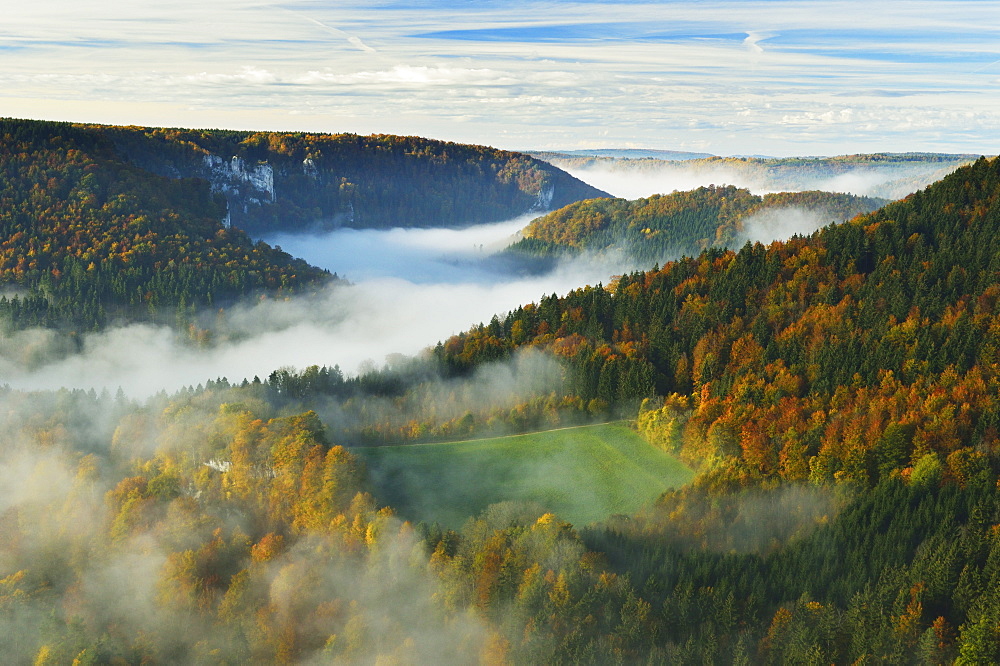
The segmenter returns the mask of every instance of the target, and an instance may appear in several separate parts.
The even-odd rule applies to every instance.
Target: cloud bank
[[[884,151],[988,152],[1000,117],[989,91],[996,88],[1000,42],[993,4],[968,0],[948,3],[947,21],[938,2],[893,0],[876,6],[854,0],[825,3],[790,2],[652,3],[640,1],[469,3],[300,3],[296,5],[179,2],[166,6],[144,0],[124,6],[55,0],[8,7],[0,34],[0,85],[7,115],[150,125],[412,134],[519,149],[567,149],[579,147],[640,147],[705,150],[719,154],[835,154]]]
[[[617,266],[588,260],[571,263],[545,275],[520,275],[486,261],[489,251],[504,247],[514,232],[526,223],[527,217],[460,231],[447,229],[368,231],[343,230],[317,237],[281,238],[284,248],[348,277],[354,285],[330,287],[317,294],[284,300],[266,300],[229,309],[224,313],[203,313],[202,325],[213,330],[209,342],[198,347],[164,326],[137,324],[85,335],[79,353],[53,332],[35,330],[0,334],[0,378],[17,389],[53,389],[64,387],[115,391],[120,387],[130,396],[141,398],[223,377],[235,382],[267,375],[282,366],[338,365],[349,375],[367,367],[383,365],[391,354],[413,355],[458,332],[552,293],[561,294],[583,285],[607,282]]]

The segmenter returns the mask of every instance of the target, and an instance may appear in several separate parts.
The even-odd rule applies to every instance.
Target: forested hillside
[[[113,159],[158,175],[173,178],[201,178],[211,183],[212,192],[222,194],[227,206],[220,216],[256,237],[267,233],[340,227],[367,228],[459,226],[508,219],[533,210],[543,210],[606,194],[581,182],[549,164],[523,154],[482,147],[405,136],[236,131],[82,125],[5,119],[0,126],[0,135],[8,134],[31,147],[43,147],[50,137],[59,136],[83,150],[99,147]]]
[[[636,641],[665,641],[668,655],[689,660],[760,659],[779,662],[811,655],[822,662],[852,662],[863,658],[932,664],[957,658],[981,664],[1000,658],[1000,602],[995,594],[1000,457],[998,326],[1000,211],[1000,159],[982,159],[929,188],[871,214],[803,238],[729,252],[714,250],[651,272],[623,276],[607,288],[585,288],[560,298],[554,295],[446,342],[437,352],[444,366],[457,373],[526,345],[548,348],[566,363],[568,393],[615,404],[644,399],[637,425],[650,441],[676,453],[702,470],[693,486],[668,494],[647,515],[587,532],[587,542],[631,574],[638,598]],[[811,521],[823,526],[783,547],[783,540]],[[788,493],[819,492],[820,502],[801,497],[785,504]],[[753,556],[715,555],[736,549],[759,553]],[[844,509],[832,524],[829,511],[839,503]]]
[[[693,412],[684,432],[713,432],[711,438],[692,437],[690,443],[709,447],[691,456],[734,455],[743,473],[757,479],[780,475],[792,478],[845,476],[871,480],[873,470],[841,434],[855,408],[865,414],[879,405],[875,423],[884,427],[894,419],[909,428],[898,463],[943,444],[973,443],[993,437],[994,417],[990,390],[998,341],[994,325],[999,259],[993,244],[1000,233],[1000,162],[983,159],[923,191],[845,224],[826,227],[810,237],[765,245],[749,243],[738,252],[715,250],[668,264],[660,270],[622,276],[607,287],[586,287],[562,297],[551,296],[451,339],[437,349],[440,360],[455,373],[527,345],[549,348],[572,368],[573,394],[614,402],[654,395],[673,395],[661,415],[688,401]],[[946,388],[964,396],[952,413],[943,409],[907,411]],[[866,451],[877,443],[858,434]],[[765,435],[777,427],[781,437]]]
[[[252,295],[293,293],[327,281],[330,275],[246,235],[329,227],[445,226],[496,220],[602,193],[550,166],[520,154],[409,137],[264,133],[105,126],[4,119],[0,121],[0,320],[15,328],[41,326],[93,331],[117,320],[155,320],[186,325],[199,308],[221,306]]]
[[[1000,231],[1000,161],[982,159],[923,191],[871,214],[790,241],[707,253],[527,306],[440,344],[430,360],[449,382],[472,381],[482,370],[532,354],[558,360],[562,388],[519,413],[633,411],[639,433],[697,468],[695,480],[638,514],[573,527],[540,505],[495,504],[457,530],[400,521],[372,492],[363,466],[302,403],[327,395],[417,399],[412,387],[432,380],[426,362],[346,380],[337,370],[277,371],[266,380],[233,387],[223,380],[141,404],[80,391],[30,393],[2,390],[0,519],[0,646],[11,661],[37,663],[182,662],[613,663],[996,663],[1000,658],[1000,327],[997,242]]]
[[[849,219],[859,214],[870,212],[886,204],[886,200],[817,191],[776,193],[758,196],[745,189],[729,186],[708,186],[685,192],[678,192],[630,201],[617,198],[592,199],[574,203],[532,221],[522,232],[523,238],[508,250],[517,254],[549,256],[584,251],[620,250],[640,265],[651,266],[666,259],[684,255],[693,256],[710,247],[730,247],[741,244],[752,233],[753,217],[768,212],[776,216],[809,216],[816,227]]]
[[[331,279],[330,275],[262,242],[253,242],[242,230],[222,226],[227,204],[203,179],[166,179],[122,161],[110,142],[94,131],[66,124],[1,121],[0,126],[0,294],[0,321],[15,328],[42,326],[92,331],[116,320],[155,319],[185,322],[197,307],[220,306],[249,295],[291,293]]]

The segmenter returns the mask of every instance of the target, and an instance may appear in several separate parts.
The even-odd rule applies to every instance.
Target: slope
[[[930,453],[948,455],[971,446],[992,446],[997,440],[998,330],[1000,211],[1000,162],[982,159],[921,192],[845,224],[828,227],[810,237],[764,245],[748,244],[738,252],[716,250],[666,265],[662,270],[624,276],[608,288],[589,287],[520,308],[501,320],[450,339],[436,351],[443,367],[458,374],[477,364],[481,355],[497,358],[520,345],[544,346],[562,358],[567,368],[567,390],[585,400],[596,398],[614,404],[677,393],[666,405],[651,402],[639,422],[690,461],[729,460],[734,482],[753,483],[763,478],[814,479],[852,478],[867,484]]]
[[[92,132],[72,125],[2,121],[0,125],[0,308],[0,317],[13,327],[48,326],[79,330],[97,329],[117,319],[185,319],[196,307],[217,306],[252,295],[290,293],[330,280],[332,275],[261,242],[255,243],[241,230],[222,226],[226,201],[211,192],[207,181],[192,179],[171,179],[155,175],[122,161],[108,142]]]
[[[622,199],[595,199],[576,202],[532,221],[522,232],[523,239],[510,248],[511,252],[531,255],[618,249],[642,265],[650,265],[668,258],[685,255],[692,256],[711,246],[732,247],[757,234],[766,236],[769,229],[752,227],[778,223],[780,215],[792,221],[784,226],[809,225],[807,232],[829,223],[842,221],[885,205],[887,200],[817,191],[776,193],[758,196],[735,186],[708,186],[685,192],[678,192],[630,201]]]
[[[619,423],[566,428],[524,435],[474,441],[394,447],[355,448],[351,451],[366,461],[379,498],[415,521],[436,522],[455,529],[493,503],[508,501],[531,502],[579,526],[605,518],[614,513],[630,514],[672,487],[688,482],[692,473],[677,460],[649,446],[630,429]]]
[[[263,385],[190,391],[140,407],[84,391],[28,394],[0,388],[7,509],[0,520],[0,550],[7,565],[0,586],[0,646],[18,662],[219,661],[219,655],[245,662],[441,660],[462,664],[484,659],[517,663],[1000,663],[1000,486],[997,236],[1000,231],[1000,162],[984,159],[901,203],[803,239],[704,255],[622,278],[611,289],[591,288],[549,299],[448,341],[436,354],[456,373],[525,343],[551,350],[575,371],[597,361],[612,363],[594,386],[571,373],[574,391],[605,391],[659,381],[672,383],[666,398],[647,401],[638,421],[651,440],[698,463],[695,482],[664,495],[653,509],[582,530],[516,501],[494,505],[456,531],[412,526],[366,495],[358,459],[331,442],[316,414],[269,406]]]
[[[444,226],[499,219],[601,193],[549,165],[520,154],[409,137],[264,133],[105,126],[4,119],[0,121],[0,317],[17,329],[36,325],[81,330],[97,329],[117,319],[175,321],[184,326],[197,308],[221,306],[243,297],[299,291],[330,279],[326,273],[246,235],[329,226]]]
[[[414,137],[379,135],[327,134],[87,126],[83,129],[112,142],[122,158],[160,175],[204,178],[226,198],[230,222],[257,236],[272,232],[336,227],[371,228],[457,226],[508,219],[535,210],[545,210],[585,198],[607,195],[549,164],[524,155],[483,146],[466,145]]]

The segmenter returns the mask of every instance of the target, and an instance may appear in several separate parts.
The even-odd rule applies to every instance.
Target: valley
[[[525,155],[406,137],[126,128],[3,120],[0,263],[0,614],[5,652],[16,662],[361,663],[390,659],[405,663],[782,663],[795,661],[936,663],[1000,658],[996,522],[1000,521],[1000,381],[996,237],[1000,232],[1000,160],[928,155],[829,158],[819,170],[868,178],[885,162],[882,183],[930,177],[931,171],[899,175],[902,162],[952,170],[897,200],[803,189],[819,177],[813,158],[756,165],[790,185],[773,193],[710,183],[622,200]],[[700,179],[702,157],[671,165]]]
[[[1000,36],[995,2],[651,2],[640,0],[477,2],[219,2],[7,2],[0,31],[0,663],[21,665],[666,666],[825,664],[1000,664],[1000,158],[997,145]]]

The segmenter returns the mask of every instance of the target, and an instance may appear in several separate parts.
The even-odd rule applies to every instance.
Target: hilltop
[[[520,154],[410,137],[294,134],[108,126],[2,119],[0,127],[0,317],[14,328],[41,326],[93,331],[115,321],[157,320],[186,325],[199,308],[223,306],[248,297],[286,295],[316,288],[336,277],[253,238],[265,233],[333,227],[444,226],[499,219],[601,193],[551,166]]]
[[[740,245],[758,234],[791,235],[798,230],[795,223],[810,225],[807,231],[872,211],[889,202],[883,199],[814,191],[777,193],[758,196],[745,189],[732,186],[708,186],[685,192],[677,192],[630,201],[618,198],[591,199],[574,203],[532,221],[522,232],[523,239],[511,247],[510,252],[531,255],[548,255],[619,249],[643,266],[681,255],[693,256],[710,247],[731,247]],[[793,219],[782,229],[767,230],[767,225],[782,226],[782,217]],[[761,222],[762,230],[753,229],[755,220]]]
[[[213,191],[223,194],[227,203],[227,221],[256,236],[279,231],[311,230],[336,227],[367,228],[461,226],[507,219],[533,211],[545,210],[605,194],[551,165],[520,153],[411,136],[262,132],[134,127],[107,127],[88,125],[77,128],[112,144],[122,159],[155,174],[171,177],[197,177],[209,181]]]
[[[73,125],[1,121],[0,130],[0,315],[11,327],[50,326],[85,331],[99,328],[116,320],[185,319],[196,307],[219,306],[247,296],[296,292],[333,279],[331,275],[222,223],[227,211],[225,200],[211,191],[209,182],[191,178],[176,179],[158,176],[122,160],[111,144],[99,134]]]

